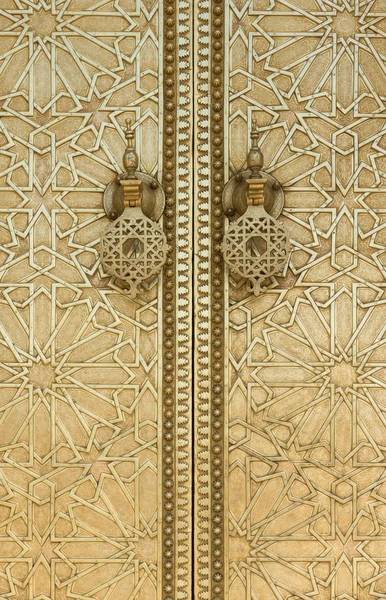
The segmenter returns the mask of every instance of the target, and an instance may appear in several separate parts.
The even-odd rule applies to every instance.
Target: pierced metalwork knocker
[[[159,273],[165,263],[169,249],[165,234],[157,221],[162,214],[165,203],[164,193],[159,183],[150,175],[137,171],[139,162],[134,145],[134,132],[131,127],[131,121],[126,119],[127,127],[125,133],[127,145],[123,158],[124,172],[117,176],[107,187],[104,194],[104,205],[107,215],[113,222],[101,238],[101,262],[106,272],[125,283],[123,287],[130,297],[135,298],[143,282]]]
[[[252,291],[257,296],[267,288],[262,285],[267,278],[280,274],[287,262],[289,250],[289,239],[284,228],[274,216],[275,212],[280,214],[284,199],[282,189],[276,180],[262,172],[263,162],[263,156],[258,144],[257,122],[254,120],[251,135],[252,145],[248,155],[248,170],[232,178],[224,190],[223,203],[224,209],[229,216],[233,216],[237,209],[243,213],[239,218],[230,225],[224,237],[223,244],[224,259],[232,272],[248,280]],[[266,211],[264,199],[266,195],[271,201],[271,215]],[[245,213],[239,190],[243,190],[246,201],[246,208]]]

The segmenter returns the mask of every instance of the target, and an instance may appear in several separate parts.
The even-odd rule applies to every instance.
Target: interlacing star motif
[[[229,464],[227,496],[229,500],[229,598],[276,600],[376,600],[386,597],[385,495],[386,485],[386,414],[385,391],[386,341],[384,319],[386,299],[385,244],[386,212],[384,206],[386,121],[384,51],[386,12],[380,1],[358,2],[352,0],[268,1],[256,2],[229,2],[230,85],[229,100],[230,129],[229,154],[231,169],[241,170],[240,157],[245,156],[252,119],[258,119],[267,170],[284,183],[285,205],[282,217],[293,241],[288,270],[272,281],[267,292],[256,300],[238,280],[231,281],[229,328]]]
[[[156,174],[159,150],[152,140],[158,138],[159,88],[158,61],[159,18],[157,1],[137,3],[124,0],[9,0],[1,5],[0,190],[0,525],[1,529],[0,592],[1,598],[51,600],[140,596],[156,600],[158,583],[158,442],[159,436],[158,331],[158,280],[146,285],[139,301],[131,301],[113,286],[99,263],[99,241],[108,221],[102,206],[102,191],[119,170],[125,144],[124,125],[128,116],[141,122],[136,138],[143,169]]]

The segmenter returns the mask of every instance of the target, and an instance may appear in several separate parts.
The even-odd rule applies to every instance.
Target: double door
[[[386,379],[385,372],[386,108],[386,3],[379,0],[1,0],[0,13],[0,599],[9,600],[376,600],[386,597]]]

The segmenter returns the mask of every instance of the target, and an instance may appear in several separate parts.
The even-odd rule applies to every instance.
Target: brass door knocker
[[[237,187],[243,186],[246,202],[246,210],[237,220],[230,224],[223,241],[223,248],[224,260],[232,272],[250,281],[250,288],[256,296],[267,289],[262,284],[267,278],[281,273],[287,262],[289,251],[289,239],[284,228],[273,215],[278,211],[278,203],[282,208],[283,198],[283,193],[279,184],[272,178],[264,177],[261,171],[263,164],[263,156],[258,144],[257,122],[254,120],[251,135],[252,145],[248,155],[248,171],[232,179],[224,190],[223,205],[228,215],[232,216],[241,204]],[[274,198],[271,215],[266,211],[264,200],[267,191]],[[271,189],[266,190],[268,182]]]
[[[104,194],[104,204],[107,215],[113,222],[101,238],[101,262],[106,272],[123,282],[125,290],[130,297],[135,298],[143,282],[160,272],[167,258],[168,247],[165,234],[157,221],[162,214],[165,202],[164,193],[159,183],[149,175],[138,171],[139,160],[134,145],[134,132],[131,127],[131,122],[128,118],[125,134],[127,145],[123,158],[124,172],[117,176],[107,187]]]

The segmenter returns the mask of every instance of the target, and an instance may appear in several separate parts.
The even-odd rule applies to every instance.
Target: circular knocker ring
[[[235,222],[231,224],[224,238],[223,246],[224,258],[231,271],[250,281],[251,288],[256,296],[267,288],[261,285],[265,279],[281,272],[286,265],[288,254],[288,238],[284,229],[278,221],[267,214],[262,206],[248,206],[247,211]]]
[[[258,144],[257,122],[253,121],[251,134],[252,144],[247,158],[248,172],[249,177],[245,179],[245,190],[246,210],[239,219],[231,224],[224,238],[222,247],[225,261],[232,272],[248,280],[252,291],[256,296],[267,289],[263,285],[264,280],[282,272],[286,265],[289,251],[289,240],[284,228],[274,217],[266,212],[264,204],[267,178],[262,176],[263,156]],[[228,200],[225,188],[223,200],[223,205],[227,205]]]
[[[162,215],[164,194],[159,188],[158,182],[152,176],[137,172],[139,160],[134,145],[134,132],[131,127],[131,122],[128,118],[125,134],[127,145],[123,158],[124,172],[119,175],[107,186],[104,197],[106,212],[110,219],[114,219],[113,223],[106,231],[101,239],[101,261],[106,272],[124,282],[126,292],[130,297],[135,298],[143,282],[158,274],[165,264],[169,248],[166,237],[162,229],[155,219]],[[153,214],[153,219],[149,218],[142,209],[142,199],[145,200],[144,208],[154,199],[153,206],[156,210],[157,216]],[[146,212],[151,215],[148,205]]]
[[[123,213],[104,234],[101,241],[101,260],[106,272],[126,282],[129,297],[135,298],[140,288],[140,284],[160,272],[167,258],[168,247],[165,234],[157,223],[145,216],[139,207],[125,209]]]

